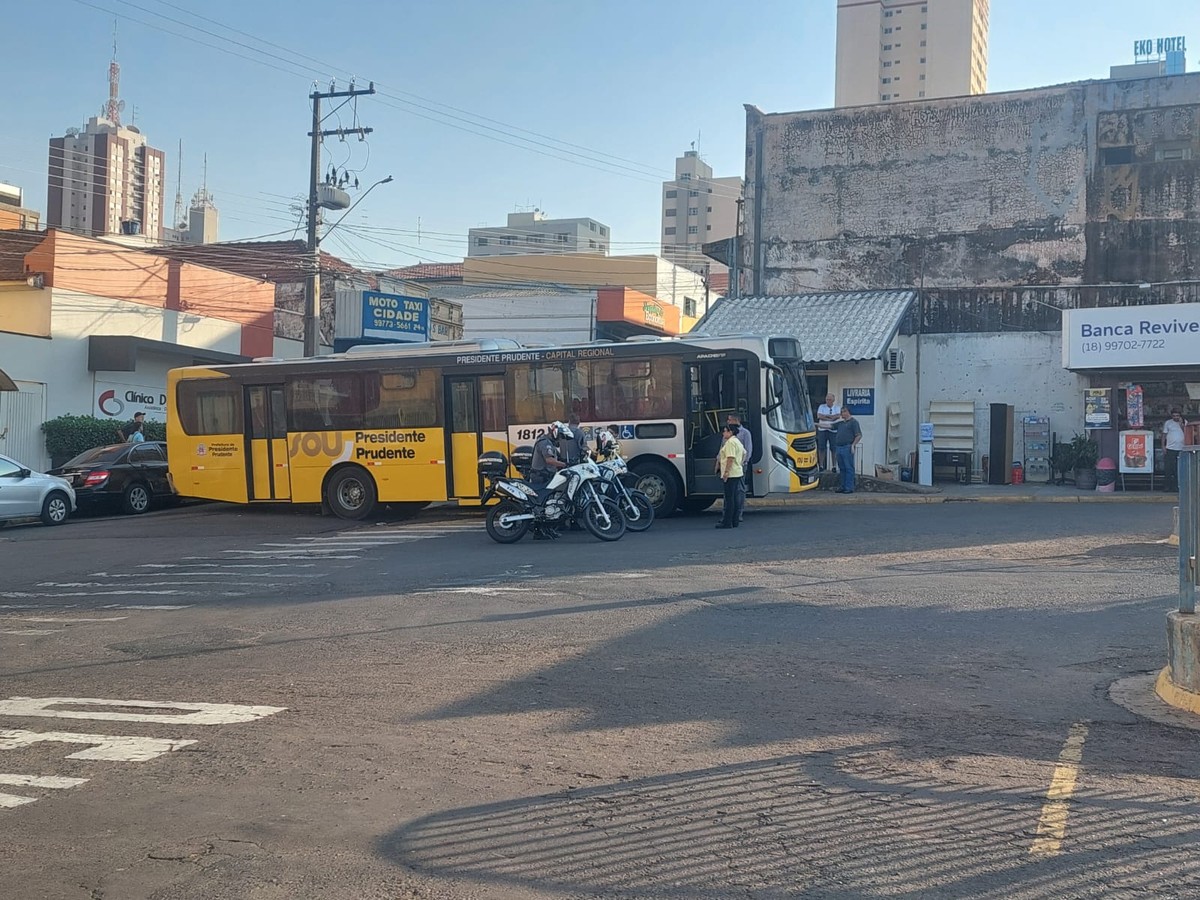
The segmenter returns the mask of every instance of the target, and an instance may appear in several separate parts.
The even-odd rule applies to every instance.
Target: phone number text
[[[1082,353],[1095,353],[1105,351],[1130,350],[1149,350],[1164,349],[1167,341],[1160,339],[1154,340],[1122,340],[1100,341],[1086,341],[1081,344]]]

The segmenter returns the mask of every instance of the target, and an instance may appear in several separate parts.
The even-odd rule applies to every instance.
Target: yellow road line
[[[1060,853],[1065,835],[1068,815],[1068,803],[1074,791],[1084,742],[1089,731],[1085,723],[1075,723],[1071,727],[1051,780],[1037,828],[1037,836],[1030,850],[1030,854],[1052,856]]]

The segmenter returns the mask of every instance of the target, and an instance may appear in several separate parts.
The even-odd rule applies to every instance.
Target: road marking
[[[42,698],[11,697],[0,702],[0,715],[27,717],[48,717],[68,719],[96,719],[110,721],[198,725],[207,726],[250,722],[284,711],[285,707],[216,703],[101,699],[97,698],[49,697]],[[183,710],[183,713],[169,714],[115,712],[108,710],[65,710],[53,708],[66,705],[75,706],[121,707],[143,709]]]
[[[59,633],[60,629],[15,629],[13,630],[6,630],[0,631],[0,634],[22,636],[31,636],[55,634]]]
[[[20,621],[45,624],[78,623],[99,623],[120,621],[130,618],[126,616],[88,617],[30,616],[23,617],[7,617],[12,621]]]
[[[1068,803],[1074,791],[1083,747],[1088,731],[1086,723],[1075,723],[1071,727],[1052,777],[1037,829],[1037,836],[1029,852],[1035,855],[1054,856],[1060,853],[1065,835],[1068,816]]]
[[[211,559],[208,557],[184,557],[183,560],[197,560],[197,562],[182,564],[144,564],[139,567],[160,568],[166,568],[179,567],[184,568],[215,567],[225,569],[270,568],[309,568],[314,567],[316,563],[241,563],[202,561]],[[139,577],[135,574],[114,574],[108,577]],[[93,573],[93,575],[106,574],[108,573]]]
[[[421,594],[470,594],[490,596],[503,593],[516,593],[529,592],[529,588],[497,586],[479,586],[451,587],[419,591],[414,593]]]
[[[10,730],[0,729],[0,750],[11,750],[27,748],[40,743],[63,743],[88,745],[87,748],[67,755],[67,759],[137,762],[147,761],[196,743],[192,740],[120,736],[63,732],[35,732],[18,729]]]
[[[0,773],[0,785],[23,786],[50,789],[66,789],[86,783],[90,779],[53,776],[38,776],[7,774]]]

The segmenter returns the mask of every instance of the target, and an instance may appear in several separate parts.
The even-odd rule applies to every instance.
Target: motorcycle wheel
[[[606,497],[601,500],[604,510],[608,517],[609,523],[606,528],[600,513],[600,506],[594,503],[589,504],[584,511],[583,518],[583,524],[592,535],[603,541],[617,541],[624,535],[627,528],[626,520],[617,503]]]
[[[486,520],[486,529],[489,536],[495,541],[502,544],[510,544],[519,541],[528,532],[531,523],[528,519],[508,524],[503,521],[505,516],[522,514],[524,511],[520,505],[511,501],[504,501],[489,510]]]
[[[629,491],[630,499],[622,503],[622,510],[626,512],[626,522],[628,530],[634,532],[642,532],[648,529],[653,523],[655,515],[653,506],[646,495],[640,491]],[[627,511],[631,503],[634,509]]]

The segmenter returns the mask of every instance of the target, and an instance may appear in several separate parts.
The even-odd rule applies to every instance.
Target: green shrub
[[[54,465],[60,465],[75,456],[89,449],[122,441],[118,431],[127,424],[129,420],[102,418],[78,415],[64,415],[48,421],[42,425],[47,451]],[[165,423],[147,420],[144,424],[143,432],[147,440],[165,440]]]
[[[1089,435],[1082,433],[1076,433],[1070,444],[1073,468],[1080,469],[1094,468],[1099,459],[1099,448]]]

